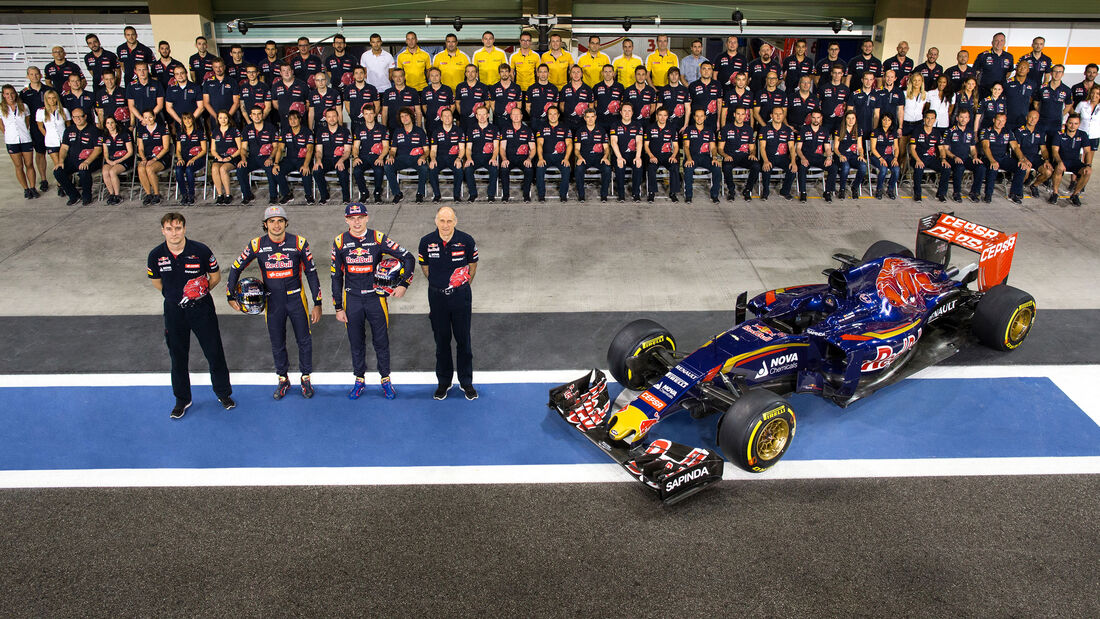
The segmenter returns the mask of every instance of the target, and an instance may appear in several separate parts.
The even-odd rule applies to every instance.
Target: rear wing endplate
[[[978,287],[981,292],[999,284],[1006,283],[1011,267],[1017,234],[1010,234],[965,220],[948,213],[941,213],[920,219],[916,244],[916,257],[948,265],[951,245],[979,253],[978,270]]]

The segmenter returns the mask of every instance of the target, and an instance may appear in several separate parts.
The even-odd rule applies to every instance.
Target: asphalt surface
[[[725,482],[671,508],[662,508],[641,487],[630,484],[294,488],[24,490],[0,492],[0,528],[3,532],[4,615],[14,617],[111,616],[524,616],[665,617],[690,613],[706,616],[943,616],[1094,617],[1100,615],[1099,476]]]
[[[670,329],[682,348],[697,347],[734,323],[733,312],[680,312],[475,313],[472,330],[476,370],[555,370],[606,366],[607,346],[619,328],[635,318],[651,318]],[[161,316],[0,317],[0,370],[0,374],[27,373],[168,372],[169,360],[164,344]],[[952,364],[1100,364],[1100,310],[1041,310],[1025,345],[1008,355],[974,344],[946,362]],[[265,321],[259,316],[230,315],[219,318],[229,367],[235,371],[266,371],[273,367]],[[428,317],[422,314],[396,314],[391,316],[391,365],[395,371],[430,370],[434,367],[434,342]],[[330,314],[313,327],[315,371],[351,371],[345,328]],[[207,367],[196,341],[191,348],[191,370]],[[289,350],[293,368],[296,363],[296,346],[288,323]],[[374,368],[374,356],[368,351],[368,366]],[[142,359],[140,367],[135,369],[134,359]]]

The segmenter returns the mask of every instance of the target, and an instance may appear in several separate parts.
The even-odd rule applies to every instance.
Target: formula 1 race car
[[[551,391],[551,405],[561,416],[669,503],[680,500],[722,477],[722,459],[712,451],[660,439],[643,448],[642,441],[659,421],[682,409],[698,420],[718,413],[717,444],[727,460],[749,472],[762,472],[777,463],[788,449],[795,434],[796,417],[784,394],[810,392],[843,406],[951,356],[973,338],[997,350],[1011,351],[1025,340],[1034,322],[1037,305],[1030,294],[1006,285],[1017,237],[943,213],[920,220],[915,253],[892,241],[877,241],[860,257],[835,253],[839,267],[823,270],[827,282],[769,290],[747,301],[747,292],[738,296],[734,325],[689,354],[680,353],[672,333],[650,319],[635,320],[622,328],[611,342],[607,359],[612,377],[624,388],[613,413],[604,375],[598,370]],[[978,262],[963,267],[949,266],[952,245],[978,253]]]

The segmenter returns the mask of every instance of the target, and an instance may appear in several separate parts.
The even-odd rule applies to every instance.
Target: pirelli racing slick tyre
[[[1031,295],[1019,289],[1002,284],[989,289],[978,301],[972,321],[972,331],[984,345],[999,351],[1009,351],[1018,347],[1028,335],[1034,322],[1036,311],[1035,300]]]
[[[895,242],[887,240],[879,240],[870,246],[863,254],[862,261],[864,262],[892,254],[897,254],[909,258],[914,258],[913,252],[904,246]]]
[[[717,431],[718,444],[727,460],[748,472],[763,472],[778,462],[787,450],[794,436],[796,422],[794,412],[785,398],[765,389],[755,389],[749,391],[735,402],[721,417]]]
[[[647,373],[641,373],[631,370],[628,364],[631,360],[652,352],[657,346],[674,352],[676,348],[676,343],[670,332],[654,321],[647,319],[638,319],[627,324],[614,336],[607,353],[608,366],[614,379],[625,388],[636,390],[643,390],[649,386]],[[660,369],[659,375],[663,375],[667,370],[654,366],[653,371]]]

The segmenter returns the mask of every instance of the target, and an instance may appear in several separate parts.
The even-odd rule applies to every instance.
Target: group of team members
[[[347,396],[354,401],[363,395],[366,385],[366,334],[369,327],[384,397],[391,400],[398,395],[390,377],[389,315],[387,298],[402,298],[413,281],[415,265],[418,261],[427,280],[430,317],[436,346],[436,370],[438,385],[433,397],[438,400],[446,399],[456,373],[462,391],[468,401],[479,398],[473,382],[471,335],[472,298],[470,284],[478,269],[478,248],[472,236],[456,228],[457,216],[453,207],[441,206],[434,215],[435,230],[421,238],[417,257],[385,234],[368,227],[369,213],[365,204],[353,201],[344,207],[347,230],[337,235],[331,243],[331,292],[337,320],[347,326],[354,380]],[[192,403],[188,364],[190,334],[194,333],[208,362],[213,390],[225,410],[236,407],[212,294],[221,280],[220,267],[209,246],[186,237],[186,219],[181,213],[167,213],[159,220],[165,241],[148,253],[147,274],[154,287],[163,294],[166,344],[171,358],[171,379],[175,402],[170,417],[180,419]],[[234,310],[243,311],[242,305],[251,303],[243,293],[241,274],[255,261],[262,283],[263,311],[271,343],[277,379],[274,400],[282,400],[291,390],[285,323],[291,322],[298,349],[301,394],[308,399],[316,394],[311,379],[313,365],[311,324],[317,324],[322,318],[322,291],[312,251],[305,237],[288,232],[288,216],[283,206],[268,206],[263,215],[264,235],[251,239],[229,270],[226,285],[227,301]],[[457,358],[452,356],[452,340],[456,345]]]
[[[662,168],[668,174],[670,198],[692,200],[695,172],[709,171],[711,200],[718,201],[723,178],[731,200],[738,190],[747,200],[762,176],[761,198],[768,199],[772,177],[783,174],[782,195],[790,199],[795,178],[803,201],[810,173],[826,176],[825,200],[845,196],[848,179],[857,198],[870,165],[878,170],[876,197],[895,196],[902,171],[924,174],[931,157],[942,180],[973,172],[972,199],[985,184],[987,200],[997,174],[1023,175],[1008,196],[1019,203],[1028,172],[1036,171],[1029,188],[1070,171],[1077,177],[1069,199],[1077,205],[1100,134],[1100,89],[1094,64],[1072,89],[1060,81],[1065,69],[1044,55],[1042,36],[1017,64],[1005,50],[1001,33],[970,67],[966,51],[945,71],[934,47],[916,67],[903,41],[894,57],[879,61],[870,40],[845,64],[834,42],[816,62],[807,55],[806,41],[797,41],[793,54],[780,61],[770,44],[762,44],[751,62],[740,54],[738,36],[727,37],[725,51],[713,62],[704,57],[700,40],[682,61],[668,49],[668,36],[658,36],[655,51],[644,60],[633,55],[633,41],[624,39],[622,55],[609,60],[596,35],[576,60],[555,33],[543,55],[531,49],[531,34],[521,34],[519,49],[508,58],[489,31],[482,34],[483,47],[468,58],[452,33],[434,58],[420,48],[415,32],[406,34],[406,48],[394,58],[375,34],[358,61],[349,53],[343,35],[333,37],[333,54],[322,60],[303,36],[290,59],[280,58],[274,41],[265,44],[266,59],[258,65],[243,62],[243,48],[233,45],[228,62],[209,53],[201,36],[187,66],[172,59],[170,46],[161,41],[158,61],[129,28],[116,54],[103,50],[92,34],[85,63],[99,90],[87,94],[81,71],[59,47],[43,73],[31,66],[23,93],[4,87],[4,122],[18,124],[22,102],[46,122],[28,123],[34,150],[40,141],[54,159],[55,177],[72,204],[91,201],[92,172],[102,167],[111,202],[120,202],[118,175],[137,165],[147,204],[160,202],[159,172],[174,164],[182,204],[194,203],[195,179],[210,165],[216,204],[231,203],[231,178],[236,176],[244,204],[254,201],[250,178],[266,176],[270,204],[290,202],[292,179],[302,182],[306,203],[329,201],[329,180],[336,180],[344,203],[350,202],[353,181],[361,194],[380,201],[387,181],[394,203],[402,200],[399,172],[415,173],[418,203],[424,200],[429,183],[438,202],[442,171],[452,176],[454,200],[478,198],[477,179],[487,179],[487,200],[510,200],[512,172],[519,173],[523,200],[545,200],[547,180],[556,180],[559,197],[566,200],[572,180],[583,202],[588,174],[600,181],[600,200],[607,200],[613,179],[618,200],[625,200],[628,171],[631,197],[639,202],[643,182],[652,202]],[[27,198],[37,197],[29,154],[12,153]],[[1042,144],[1021,137],[1033,109]],[[929,112],[937,138],[914,139]],[[54,111],[71,124],[57,137],[50,124]],[[63,83],[59,111],[48,91]],[[953,128],[964,111],[969,121]],[[82,193],[70,181],[76,173]]]

